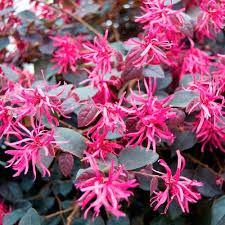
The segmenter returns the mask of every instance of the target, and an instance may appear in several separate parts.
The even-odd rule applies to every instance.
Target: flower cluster
[[[54,113],[57,113],[68,118],[63,112],[63,108],[62,105],[64,100],[61,96],[65,89],[66,85],[59,87],[60,84],[56,85],[50,85],[44,80],[41,84],[37,84],[36,87],[32,86],[34,81],[34,75],[24,70],[20,70],[12,66],[12,71],[16,72],[19,76],[18,80],[14,83],[6,78],[3,73],[3,77],[7,82],[3,94],[0,98],[0,137],[6,136],[5,144],[14,149],[5,151],[5,153],[14,157],[8,161],[9,165],[13,167],[13,169],[17,171],[14,176],[19,176],[23,170],[26,175],[31,161],[34,176],[36,180],[36,166],[37,164],[42,168],[43,176],[47,174],[50,175],[49,171],[42,162],[41,155],[43,155],[43,157],[54,156],[54,149],[56,145],[63,142],[55,141],[53,136],[55,131],[54,128],[60,124]],[[45,117],[52,128],[52,130],[46,130],[43,125],[43,118]]]
[[[156,143],[165,140],[173,142],[174,138],[173,134],[169,130],[166,123],[167,120],[176,117],[176,113],[172,111],[170,107],[163,107],[169,100],[169,99],[174,96],[170,96],[164,99],[158,100],[156,96],[153,95],[155,89],[156,81],[153,87],[150,78],[148,83],[145,79],[144,83],[147,94],[142,94],[139,86],[139,93],[137,94],[131,90],[131,94],[129,102],[132,106],[130,114],[131,115],[130,119],[136,120],[136,126],[133,132],[126,133],[126,136],[131,138],[128,143],[128,146],[134,147],[138,145],[142,146],[143,142],[147,139],[147,146],[146,151],[148,151],[152,145],[153,151],[156,152]]]
[[[181,172],[184,170],[185,166],[185,160],[183,156],[181,155],[179,150],[177,150],[177,158],[178,156],[177,168],[176,172],[173,176],[171,170],[167,164],[164,160],[159,160],[159,164],[165,168],[166,172],[167,173],[163,173],[159,171],[155,170],[152,170],[155,172],[160,175],[160,179],[162,179],[165,187],[165,191],[155,191],[156,196],[152,197],[151,200],[151,206],[157,203],[154,208],[154,210],[157,210],[160,206],[166,202],[166,206],[164,212],[165,213],[166,213],[171,202],[174,200],[179,204],[183,212],[189,212],[189,205],[188,207],[189,202],[191,203],[195,203],[198,201],[197,200],[201,199],[201,195],[195,190],[195,187],[198,187],[204,185],[200,182],[195,181],[197,180],[192,180],[186,177],[182,176],[181,177]]]
[[[73,39],[68,32],[65,36],[52,37],[50,38],[54,41],[53,46],[54,46],[58,48],[53,55],[55,59],[52,59],[52,62],[56,62],[57,64],[51,68],[54,69],[60,66],[59,73],[67,72],[68,68],[75,73],[78,60],[81,59],[82,42],[84,41],[85,37],[79,35],[74,39]]]
[[[200,5],[200,7],[202,11],[198,16],[198,23],[196,29],[198,35],[200,40],[202,41],[204,37],[212,38],[213,39],[215,35],[221,31],[221,26],[222,28],[225,24],[224,22],[225,18],[225,5],[224,3],[219,1],[213,0],[207,1],[209,0],[203,0]]]
[[[89,217],[89,212],[93,212],[93,218],[100,216],[102,207],[117,218],[125,215],[122,209],[122,200],[128,202],[133,193],[130,189],[138,187],[143,188],[142,179],[139,175],[151,177],[150,194],[154,194],[150,199],[150,206],[157,210],[164,205],[163,213],[167,213],[171,203],[175,201],[184,213],[189,213],[189,204],[198,202],[205,193],[201,189],[202,183],[182,175],[187,164],[180,151],[191,149],[187,156],[193,163],[210,169],[217,178],[216,183],[219,188],[223,188],[223,159],[213,154],[225,154],[225,71],[225,62],[224,47],[218,42],[224,42],[221,31],[225,25],[225,0],[183,0],[174,7],[173,1],[155,0],[129,1],[123,8],[120,1],[92,1],[93,9],[84,9],[81,0],[41,2],[30,0],[32,12],[15,13],[13,0],[0,1],[0,62],[0,144],[6,148],[5,153],[9,158],[6,168],[11,167],[15,172],[14,177],[33,171],[34,181],[38,176],[36,168],[40,169],[42,176],[51,175],[50,171],[58,165],[63,175],[71,177],[75,160],[82,161],[75,182],[77,203],[84,212],[84,219]],[[132,22],[132,26],[136,23],[137,29],[131,29],[136,35],[129,33],[131,21],[125,20],[124,26],[117,26],[120,11],[140,3],[140,9],[131,8],[137,15]],[[205,163],[198,160],[196,155],[204,153],[204,158],[208,149],[213,156]],[[177,171],[172,174],[173,153],[177,148]],[[4,215],[9,211],[2,201],[0,207],[0,225]],[[157,170],[154,164],[157,160],[166,172]],[[119,6],[117,10],[107,8],[106,2]],[[96,15],[105,15],[97,17],[97,30],[91,25]],[[26,66],[34,67],[35,74],[25,70]],[[48,160],[52,162],[55,157],[53,168],[47,165]],[[88,29],[81,29],[80,25],[84,25]],[[46,62],[42,69],[37,67]],[[119,31],[125,30],[120,37]],[[105,32],[100,33],[105,25]],[[107,17],[107,23],[102,21]],[[15,28],[19,23],[20,29]],[[192,156],[193,151],[196,159]]]
[[[95,160],[91,155],[87,154],[87,157],[89,161],[91,168],[87,171],[88,179],[83,179],[82,175],[78,177],[79,183],[75,184],[76,188],[80,189],[84,194],[78,199],[78,203],[82,206],[82,210],[90,203],[84,214],[84,218],[87,218],[88,211],[92,208],[94,209],[94,215],[98,217],[100,210],[101,206],[104,206],[106,210],[107,210],[113,214],[118,217],[121,216],[125,216],[125,214],[120,211],[121,205],[118,203],[122,200],[128,201],[129,196],[133,195],[133,193],[127,189],[134,188],[139,185],[138,184],[135,179],[129,179],[128,175],[125,170],[123,166],[115,166],[113,160],[108,171],[107,177],[102,171],[100,171]],[[94,199],[93,203],[91,201]]]

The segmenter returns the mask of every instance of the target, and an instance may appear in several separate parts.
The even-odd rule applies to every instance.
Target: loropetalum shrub
[[[166,0],[119,1],[105,0],[88,1],[62,0],[47,1],[30,0],[25,9],[19,9],[20,1],[12,0],[0,0],[0,142],[1,148],[0,225],[59,224],[67,225],[78,224],[175,224],[188,224],[221,225],[225,224],[225,197],[224,193],[225,165],[224,155],[225,151],[225,57],[224,48],[225,2],[221,0],[170,1]]]

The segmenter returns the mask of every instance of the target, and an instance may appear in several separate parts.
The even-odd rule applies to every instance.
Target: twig
[[[118,41],[120,41],[120,35],[117,29],[113,26],[112,26],[115,40]]]
[[[61,210],[54,213],[50,214],[46,216],[45,217],[46,221],[47,220],[51,218],[61,214],[64,213],[71,211],[75,208],[73,207],[71,207],[64,210]]]
[[[53,8],[66,14],[74,19],[86,27],[91,31],[97,35],[103,36],[97,31],[97,30],[85,21],[80,17],[79,17],[72,13],[59,7],[52,4],[47,5]]]
[[[69,1],[73,6],[75,9],[80,7],[79,6],[79,5],[72,0],[69,0]]]
[[[67,218],[67,224],[65,225],[71,225],[74,218],[80,207],[77,203],[73,208],[73,210],[69,216]]]
[[[221,175],[219,173],[215,171],[206,164],[203,163],[189,154],[190,153],[184,153],[183,155],[185,156],[195,163],[201,166],[206,168],[215,175],[217,176]]]
[[[55,195],[55,197],[58,203],[59,208],[60,212],[62,210],[62,206],[61,201],[58,196],[59,195]],[[64,213],[60,213],[60,216],[62,220],[64,225],[66,225],[66,221],[63,214]]]
[[[157,175],[148,174],[143,172],[136,171],[132,171],[136,174],[139,174],[145,176],[152,177],[161,178],[161,176]]]

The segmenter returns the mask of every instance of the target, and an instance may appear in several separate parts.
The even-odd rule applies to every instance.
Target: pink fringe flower
[[[135,179],[129,179],[128,174],[124,171],[124,167],[122,166],[115,167],[113,160],[111,166],[108,172],[108,177],[102,172],[100,171],[94,158],[87,154],[91,167],[89,171],[89,179],[86,175],[82,180],[82,175],[76,180],[80,183],[75,184],[76,188],[84,192],[82,196],[78,199],[78,203],[82,206],[82,210],[89,204],[88,208],[86,209],[84,214],[84,218],[86,218],[89,211],[92,207],[94,210],[94,216],[98,216],[100,211],[100,207],[104,206],[106,210],[115,215],[116,217],[125,216],[125,214],[119,210],[122,206],[118,203],[122,200],[130,201],[128,199],[133,193],[127,189],[131,188],[135,188],[138,184]]]
[[[191,45],[190,49],[186,50],[183,50],[184,54],[183,62],[181,72],[181,77],[183,77],[186,73],[190,72],[194,79],[195,79],[195,75],[198,74],[204,75],[208,75],[210,71],[209,72],[210,60],[210,56],[203,51],[199,49],[194,47],[194,43],[192,39],[189,38],[190,43]]]
[[[202,11],[199,15],[198,18],[198,23],[196,28],[200,41],[203,41],[204,36],[208,37],[209,38],[214,39],[215,34],[219,33],[221,30],[221,28],[225,26],[225,4],[219,3],[215,0],[203,0],[200,5],[200,7]]]
[[[68,33],[64,36],[50,37],[54,41],[53,46],[57,47],[59,49],[53,53],[54,59],[51,60],[51,62],[56,62],[57,64],[51,68],[54,69],[60,66],[59,73],[61,73],[67,72],[67,71],[69,67],[71,71],[75,72],[76,70],[77,61],[81,58],[82,42],[84,41],[85,37],[78,35],[75,39],[71,38],[70,34]]]
[[[155,207],[154,206],[154,210],[157,210],[160,206],[166,202],[167,202],[164,212],[165,213],[166,213],[169,207],[170,203],[174,200],[179,204],[183,212],[185,212],[189,213],[189,205],[188,207],[189,202],[192,203],[196,203],[198,199],[199,200],[201,199],[201,195],[197,192],[196,193],[195,188],[204,185],[200,182],[195,181],[197,180],[192,180],[186,177],[182,176],[181,177],[181,173],[185,167],[185,160],[183,156],[181,155],[179,150],[176,151],[178,159],[177,168],[175,175],[172,175],[172,171],[164,160],[159,160],[159,164],[165,168],[166,172],[167,173],[164,173],[157,171],[153,169],[153,171],[159,174],[164,183],[165,189],[164,191],[155,191],[156,196],[152,197],[150,201],[151,201],[151,207],[155,203],[157,203]]]
[[[53,137],[55,130],[47,131],[49,130],[44,130],[44,126],[34,127],[32,131],[29,130],[18,122],[18,126],[21,130],[16,129],[16,131],[10,131],[9,134],[14,135],[19,139],[19,141],[8,143],[10,142],[4,142],[9,146],[14,148],[16,150],[7,150],[5,153],[13,156],[13,158],[7,162],[10,164],[7,167],[13,166],[13,169],[17,171],[14,175],[14,177],[19,176],[24,170],[24,174],[27,174],[29,167],[29,163],[31,160],[34,177],[34,181],[36,178],[36,163],[41,167],[43,171],[42,175],[43,177],[47,174],[50,175],[49,171],[42,162],[40,158],[40,151],[44,152],[45,156],[49,155],[54,156],[54,146],[60,142],[54,141]]]
[[[153,152],[156,152],[156,145],[157,141],[159,142],[163,139],[168,141],[173,142],[174,138],[173,134],[169,130],[167,126],[166,121],[171,118],[176,118],[176,113],[171,111],[171,107],[164,107],[164,105],[173,97],[171,96],[161,100],[158,100],[157,97],[153,96],[154,91],[156,86],[156,82],[154,83],[154,87],[152,87],[151,79],[149,79],[149,83],[144,79],[144,83],[147,93],[148,94],[141,94],[140,87],[139,88],[139,94],[137,94],[131,90],[131,96],[129,102],[132,106],[130,116],[131,119],[137,120],[136,126],[136,130],[131,133],[127,133],[126,136],[131,138],[128,143],[127,146],[135,147],[140,144],[141,148],[143,143],[147,139],[147,146],[146,151],[148,151],[152,145],[153,148]]]
[[[5,105],[0,99],[0,139],[6,134],[11,130],[14,125],[13,118],[13,114],[17,113],[16,112],[16,109],[13,108],[9,106],[5,106]]]
[[[124,148],[123,146],[116,143],[108,140],[104,140],[104,136],[99,136],[98,139],[91,142],[86,142],[86,143],[88,147],[87,152],[91,154],[94,157],[96,157],[104,159],[107,157],[108,153],[112,153],[112,154],[116,155],[116,150],[122,150]]]
[[[13,98],[12,98],[11,102],[16,105],[17,105],[21,106],[17,108],[17,112],[18,116],[17,121],[19,121],[24,117],[28,115],[30,116],[32,125],[35,126],[34,123],[34,117],[37,116],[41,123],[44,114],[47,118],[48,122],[53,126],[58,126],[59,122],[58,121],[52,114],[53,113],[59,113],[63,116],[66,117],[63,113],[61,105],[62,104],[62,100],[60,99],[60,95],[65,91],[66,87],[66,85],[64,85],[63,89],[59,89],[60,84],[54,85],[48,85],[46,81],[44,79],[44,84],[39,85],[34,88],[29,88],[25,89],[20,86],[16,88],[15,89],[12,93]],[[55,93],[50,94],[50,91],[56,91],[56,95]]]
[[[112,71],[112,65],[111,57],[116,54],[116,50],[111,48],[108,44],[107,42],[108,34],[108,30],[106,30],[105,33],[104,37],[100,36],[101,35],[94,37],[94,40],[93,45],[90,41],[84,42],[83,46],[86,50],[87,51],[82,54],[82,56],[88,63],[95,64],[95,68],[90,72],[89,70],[90,76],[92,78],[100,76],[100,77],[104,77],[107,73],[111,73]]]
[[[133,65],[140,68],[141,67],[146,63],[147,64],[159,64],[163,62],[168,63],[164,50],[170,49],[172,45],[169,41],[165,40],[162,40],[156,37],[152,34],[147,34],[149,35],[144,36],[143,40],[139,40],[132,38],[128,40],[128,41],[124,43],[129,46],[135,46],[129,53],[127,57],[127,58],[130,62],[131,59]]]
[[[224,123],[225,122],[221,123],[221,120],[219,120],[214,117],[213,117],[209,120],[204,120],[203,122],[199,121],[201,120],[199,114],[196,118],[196,121],[191,123],[193,127],[193,132],[196,132],[196,136],[199,142],[203,143],[201,148],[201,152],[204,152],[205,148],[205,147],[208,143],[210,150],[210,151],[214,151],[214,149],[218,149],[218,148],[225,153],[225,148],[223,145],[225,141],[225,134],[224,127]],[[201,126],[198,125],[201,124]]]
[[[173,3],[172,5],[172,3],[166,6],[165,4],[165,0],[143,0],[143,6],[141,6],[141,8],[143,12],[140,16],[136,17],[136,18],[135,22],[139,22],[143,24],[147,24],[143,28],[149,30],[154,33],[159,32],[179,32],[178,27],[183,25],[183,17],[182,12],[186,10],[183,8],[179,10],[172,10]]]
[[[200,114],[196,116],[199,118],[198,123],[199,123],[196,129],[197,134],[199,132],[201,128],[203,123],[213,117],[214,117],[223,124],[225,124],[225,122],[221,119],[224,115],[225,114],[222,110],[224,106],[225,100],[222,94],[222,90],[224,89],[224,83],[223,85],[219,87],[217,81],[207,81],[201,79],[190,85],[189,88],[190,89],[198,92],[200,96],[199,99],[195,99],[191,102],[189,104],[186,109],[186,110],[189,114],[195,111],[200,111]]]
[[[94,126],[88,131],[88,135],[91,134],[92,139],[97,139],[102,138],[99,136],[105,137],[111,128],[112,134],[116,129],[123,136],[126,130],[126,126],[123,118],[131,111],[121,105],[123,101],[125,93],[120,97],[120,101],[117,103],[105,103],[104,105],[100,104],[96,104],[96,105],[99,109],[102,116]]]

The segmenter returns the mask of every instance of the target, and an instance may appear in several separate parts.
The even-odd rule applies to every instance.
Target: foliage
[[[166,224],[181,225],[188,224],[225,225],[225,162],[224,158],[225,148],[225,48],[225,3],[221,0],[133,0],[55,0],[51,1],[29,0],[24,3],[18,0],[1,0],[0,5],[0,165],[1,172],[0,185],[0,225],[78,225],[109,225],[120,224],[143,225]]]

